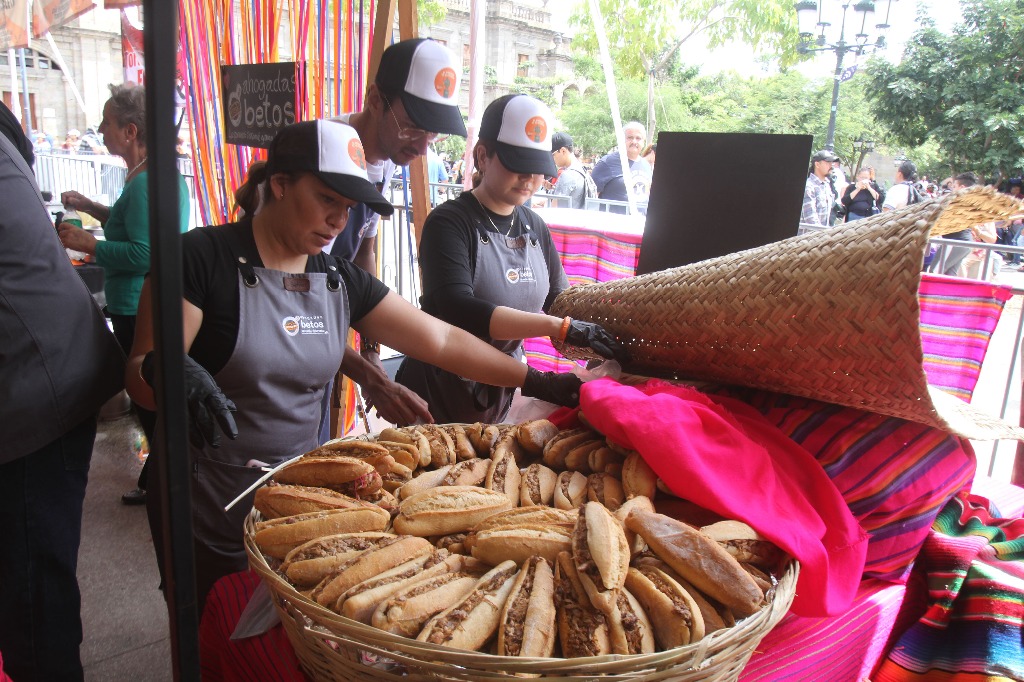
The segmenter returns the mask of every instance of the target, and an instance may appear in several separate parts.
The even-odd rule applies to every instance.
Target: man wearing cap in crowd
[[[831,227],[832,206],[835,200],[828,178],[832,168],[832,162],[839,158],[829,150],[821,150],[812,157],[810,170],[805,185],[805,190],[800,220],[801,224],[820,227]]]
[[[549,230],[539,215],[524,205],[547,177],[555,175],[551,137],[553,116],[547,106],[529,95],[507,95],[494,100],[483,113],[478,141],[472,152],[475,170],[472,189],[434,209],[424,222],[419,254],[423,285],[422,310],[467,331],[508,355],[522,359],[522,338],[545,336],[579,346],[588,346],[606,357],[621,356],[622,346],[599,325],[545,314],[557,295],[569,285]],[[424,397],[439,422],[468,423],[497,423],[506,420],[515,390],[476,382],[411,357],[404,360],[395,379]],[[531,367],[524,394],[536,372]]]
[[[358,133],[363,145],[368,178],[383,192],[397,166],[404,166],[427,153],[428,146],[442,136],[467,134],[458,103],[462,69],[454,54],[435,40],[418,38],[394,43],[383,52],[374,82],[368,86],[362,111],[341,115],[333,119],[352,126]],[[361,353],[367,364],[354,352],[347,354],[342,370],[360,384],[369,400],[386,419],[404,424],[431,420],[426,404],[414,394],[388,379],[380,361],[378,344],[374,340],[363,338]],[[331,254],[351,261],[372,275],[377,276],[376,247],[379,215],[364,203],[352,208],[345,230],[325,248]]]
[[[559,175],[553,190],[554,194],[570,197],[570,207],[580,209],[585,208],[586,198],[586,171],[574,153],[574,144],[570,134],[563,132],[559,132],[552,135],[552,154],[555,164],[559,170]]]

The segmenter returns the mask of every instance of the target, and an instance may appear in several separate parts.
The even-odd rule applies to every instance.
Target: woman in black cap
[[[492,102],[483,113],[478,142],[473,151],[475,172],[473,189],[437,207],[424,222],[419,258],[423,282],[422,310],[478,336],[511,357],[522,358],[522,339],[541,336],[590,347],[605,357],[623,357],[623,347],[599,325],[545,314],[557,295],[569,285],[546,224],[537,214],[524,205],[546,178],[557,174],[551,151],[552,115],[545,104],[527,95],[507,95]],[[426,399],[437,422],[501,422],[509,411],[514,389],[479,383],[468,378],[465,372],[454,373],[413,358],[404,360],[395,379]]]
[[[268,151],[267,165],[248,181],[254,186],[265,180],[261,211],[245,205],[247,218],[237,223],[198,229],[183,235],[185,384],[189,410],[190,463],[193,474],[193,511],[198,595],[201,602],[218,577],[246,568],[242,523],[253,503],[252,493],[225,514],[224,507],[264,474],[264,468],[317,448],[321,392],[343,360],[348,325],[403,352],[493,384],[524,387],[524,392],[564,404],[578,403],[579,379],[562,375],[534,373],[527,377],[527,368],[467,334],[421,312],[353,263],[321,252],[345,227],[349,209],[361,201],[383,216],[392,214],[392,206],[367,179],[363,147],[353,128],[333,121],[310,121],[291,125],[278,132]],[[133,400],[154,408],[154,366],[150,286],[147,281],[142,293],[137,331],[126,371],[126,383]],[[160,555],[160,485],[152,485],[148,503],[155,547]]]

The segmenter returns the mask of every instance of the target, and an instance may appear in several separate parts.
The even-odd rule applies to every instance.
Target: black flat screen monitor
[[[792,237],[797,233],[813,138],[809,135],[662,132],[658,136],[657,159],[637,272],[643,274],[697,262]]]

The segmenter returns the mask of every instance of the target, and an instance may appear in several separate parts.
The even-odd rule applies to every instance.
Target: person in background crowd
[[[461,63],[449,49],[434,40],[419,38],[393,43],[383,52],[375,81],[367,87],[363,110],[333,118],[355,128],[363,144],[369,179],[382,191],[399,166],[405,166],[428,152],[429,145],[448,135],[466,136],[467,132],[458,105],[462,70]],[[352,350],[346,354],[343,372],[361,386],[368,405],[387,421],[401,425],[434,421],[424,401],[389,378],[381,362],[377,340],[363,336],[359,354]],[[361,203],[350,211],[346,229],[325,247],[329,253],[352,262],[373,276],[377,276],[376,247],[379,215]],[[329,397],[325,396],[325,411]]]
[[[842,203],[846,211],[845,222],[850,222],[879,213],[884,199],[884,193],[870,179],[871,172],[867,166],[858,171],[855,183],[849,184],[842,198]]]
[[[953,246],[946,248],[945,258],[937,258],[933,260],[929,268],[932,272],[938,272],[941,268],[941,273],[950,276],[956,276],[960,274],[961,265],[971,252],[970,247]],[[953,191],[964,189],[978,184],[978,176],[972,172],[964,172],[952,177],[952,187]],[[969,242],[976,241],[975,237],[980,233],[972,232],[972,228],[967,228],[963,230],[945,235],[942,238],[953,240]],[[908,177],[897,170],[897,180]],[[912,174],[911,169],[905,168],[901,165],[900,169]],[[890,189],[890,193],[899,187],[907,187],[903,184]]]
[[[47,154],[53,151],[53,143],[45,133],[41,131],[37,131],[34,135],[34,152],[37,154]]]
[[[427,150],[428,182],[432,185],[448,183],[449,178],[443,161],[433,148],[428,146]],[[447,189],[431,186],[431,199],[432,205],[438,205],[440,198],[447,196]]]
[[[1024,223],[1020,218],[1010,220],[1008,225],[1004,225],[1001,229],[1004,234],[1004,238],[1000,241],[1009,245],[1018,246],[1024,245],[1024,240],[1022,240],[1022,232],[1024,232]],[[1024,180],[1020,177],[1012,177],[1007,181],[1006,192],[1011,196],[1018,199],[1023,199],[1022,190],[1024,190]],[[1006,261],[1016,266],[1021,264],[1021,255],[1018,253],[1010,253],[1003,255]]]
[[[84,677],[79,649],[83,638],[80,589],[76,577],[84,501],[99,411],[123,386],[124,357],[83,280],[75,271],[59,241],[29,165],[33,148],[11,112],[0,102],[0,192],[5,206],[0,215],[0,325],[4,335],[0,368],[0,510],[4,547],[0,564],[0,644],[5,672],[19,682],[82,681]]]
[[[62,152],[71,154],[78,153],[81,140],[81,132],[77,129],[71,129],[67,131],[66,137],[61,146],[61,150]]]
[[[917,169],[915,163],[905,159],[897,168],[895,175],[895,184],[887,191],[883,205],[882,210],[887,211],[903,208],[920,200],[920,196],[913,184],[917,179]]]
[[[558,169],[558,178],[553,188],[553,193],[570,197],[570,207],[580,209],[586,208],[586,186],[587,174],[581,163],[574,153],[574,143],[569,133],[559,132],[552,135],[552,155],[554,162]]]
[[[642,153],[642,157],[647,161],[651,168],[653,173],[656,157],[657,143],[653,143],[646,148]]]
[[[424,224],[419,256],[423,283],[422,310],[467,331],[517,360],[523,357],[522,338],[546,336],[580,346],[589,346],[609,358],[622,352],[620,344],[597,324],[554,317],[544,313],[568,282],[546,224],[536,213],[524,206],[546,177],[555,175],[550,131],[554,120],[547,106],[528,95],[507,95],[494,100],[484,111],[474,153],[474,188],[432,210]],[[515,389],[469,380],[461,370],[440,367],[430,361],[405,358],[395,378],[427,400],[432,415],[441,422],[496,423],[506,419]]]
[[[111,320],[115,336],[126,355],[130,349],[136,330],[136,312],[144,278],[150,268],[150,241],[147,160],[145,94],[144,86],[127,83],[110,87],[111,96],[104,105],[100,133],[111,153],[124,159],[128,169],[122,193],[112,206],[104,206],[75,191],[62,192],[61,199],[64,206],[92,216],[104,226],[104,240],[97,240],[90,232],[68,223],[61,223],[57,228],[64,247],[96,256],[95,263],[103,268],[106,311]],[[187,230],[190,210],[188,189],[183,177],[178,173],[179,203],[179,227],[182,232]],[[148,466],[144,466],[135,489],[124,494],[121,500],[126,504],[145,504]],[[156,415],[136,404],[136,414],[150,444],[154,441]]]
[[[831,226],[832,208],[834,197],[828,180],[832,167],[832,162],[838,158],[830,150],[821,150],[813,155],[805,187],[800,222],[805,225],[823,228]]]
[[[223,575],[245,569],[248,564],[243,544],[243,520],[252,507],[255,490],[227,513],[223,507],[263,475],[262,467],[273,466],[317,447],[322,393],[341,362],[349,325],[421,361],[459,372],[468,379],[501,386],[523,386],[525,393],[568,406],[578,403],[581,381],[573,376],[537,372],[487,346],[470,335],[422,312],[350,261],[327,254],[324,247],[346,227],[348,211],[360,202],[382,215],[390,215],[394,209],[366,177],[364,151],[354,128],[328,119],[287,125],[273,137],[262,174],[261,209],[250,203],[241,222],[192,230],[182,238],[185,385],[189,401],[190,469],[193,473],[193,519],[197,592],[201,611],[210,587]],[[131,397],[149,408],[155,408],[151,288],[148,280],[142,289],[138,331],[124,374]],[[153,485],[148,505],[155,550],[162,555],[160,485]],[[156,449],[150,458],[168,456]]]
[[[645,127],[640,122],[632,121],[623,126],[623,131],[630,174],[630,189],[637,201],[647,201],[653,171],[650,165],[641,156],[646,137]],[[591,176],[596,185],[600,199],[620,201],[628,201],[626,182],[624,182],[622,166],[618,152],[615,149],[595,163]],[[610,206],[609,211],[626,214],[626,206]]]

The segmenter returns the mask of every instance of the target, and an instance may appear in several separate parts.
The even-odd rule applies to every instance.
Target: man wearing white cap
[[[623,357],[623,349],[616,339],[596,324],[549,315],[545,312],[568,283],[548,228],[540,216],[524,205],[546,178],[555,175],[551,136],[554,120],[547,106],[528,95],[506,95],[492,102],[484,112],[474,156],[474,189],[437,207],[424,222],[419,258],[423,281],[422,310],[467,331],[512,357],[523,358],[522,338],[545,336],[579,346],[588,346],[605,357]],[[438,422],[495,423],[505,420],[515,390],[479,383],[413,358],[405,358],[395,379],[424,397]],[[530,367],[522,393],[532,394],[532,382],[541,374]],[[554,381],[553,392],[560,390]]]
[[[410,39],[393,44],[384,51],[374,83],[368,85],[363,111],[338,116],[333,119],[351,125],[358,133],[364,147],[368,176],[381,192],[394,173],[396,165],[406,165],[426,153],[429,145],[440,137],[454,134],[465,137],[467,133],[458,104],[462,70],[453,53],[438,42],[428,39]],[[361,385],[370,403],[375,404],[384,418],[404,424],[432,420],[425,403],[388,380],[380,361],[378,344],[373,340],[363,338],[362,355],[373,367],[361,362],[354,352],[347,356],[343,370]],[[369,206],[361,204],[352,208],[345,230],[325,249],[333,255],[352,261],[362,269],[376,276],[376,239],[379,217]]]

